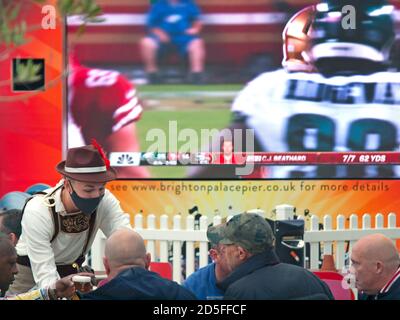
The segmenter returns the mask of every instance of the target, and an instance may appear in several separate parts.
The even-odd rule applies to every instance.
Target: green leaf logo
[[[39,62],[40,63],[34,63],[33,60],[28,60],[26,64],[17,59],[16,64],[16,71],[14,79],[14,83],[18,84],[25,83],[31,83],[39,81],[43,78],[42,77],[40,73],[43,67],[43,64]]]

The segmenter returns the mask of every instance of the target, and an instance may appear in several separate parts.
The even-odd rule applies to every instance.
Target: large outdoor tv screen
[[[197,7],[187,17],[182,11],[171,11],[168,15],[158,7],[160,1],[137,0],[133,1],[99,1],[102,11],[99,22],[87,24],[83,29],[81,17],[73,16],[67,18],[68,100],[65,116],[65,149],[91,143],[94,138],[104,149],[121,179],[164,178],[238,178],[242,179],[333,178],[399,178],[400,99],[399,46],[395,41],[399,24],[399,7],[384,3],[342,8],[330,4],[313,6],[317,2],[308,0],[289,1],[196,0]],[[165,39],[156,32],[166,24],[171,32]],[[346,59],[324,61],[324,57],[338,57]]]

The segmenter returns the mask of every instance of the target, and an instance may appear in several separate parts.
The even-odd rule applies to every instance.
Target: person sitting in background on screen
[[[159,83],[160,79],[158,74],[157,57],[166,49],[167,45],[171,44],[176,47],[179,53],[182,57],[188,55],[190,68],[190,80],[194,83],[201,83],[203,79],[205,52],[204,42],[199,36],[202,26],[200,19],[200,10],[193,0],[159,0],[151,6],[147,21],[148,31],[148,35],[140,41],[140,47],[145,65],[145,69],[148,74],[150,83]]]
[[[13,281],[15,276],[18,272],[17,265],[17,254],[13,244],[7,235],[0,233],[0,300],[2,300],[8,288]],[[74,284],[71,279],[72,275],[58,280],[53,287],[48,287],[41,289],[33,290],[29,292],[5,298],[8,300],[55,300],[61,298],[67,298],[72,297],[75,292]],[[93,274],[85,273],[80,273],[80,275],[93,276]]]
[[[22,229],[21,223],[22,217],[22,211],[17,209],[12,209],[0,213],[0,232],[7,235],[15,247],[21,235]]]
[[[357,241],[353,247],[351,255],[351,265],[350,272],[354,275],[356,288],[359,290],[359,300],[400,300],[400,262],[399,253],[394,243],[388,238],[381,234],[372,234],[364,237]]]
[[[230,273],[218,286],[224,291],[224,299],[245,300],[274,300],[278,299],[309,300],[334,300],[333,296],[327,285],[311,272],[303,268],[293,265],[280,262],[274,248],[275,239],[269,223],[261,215],[250,213],[244,213],[235,216],[222,225],[210,227],[207,234],[209,240],[220,245],[223,252],[222,256]]]
[[[128,79],[118,72],[113,70],[106,70],[86,67],[79,63],[74,52],[69,58],[68,97],[68,135],[67,148],[74,148],[90,144],[92,139],[96,139],[108,153],[117,152],[140,152],[139,138],[137,132],[136,124],[141,118],[143,111],[142,104],[138,97],[136,88]],[[126,166],[115,167],[118,178],[147,178],[151,176],[144,166],[133,166],[126,162]],[[127,158],[121,159],[123,165]]]
[[[16,247],[18,255],[18,273],[6,296],[13,296],[27,291],[36,286],[42,288],[52,286],[59,278],[81,271],[87,254],[99,229],[108,237],[119,228],[131,228],[129,215],[122,210],[119,202],[113,194],[104,187],[106,183],[115,179],[116,173],[105,156],[104,152],[98,144],[93,141],[94,145],[72,148],[68,150],[66,160],[62,161],[55,168],[64,177],[57,185],[42,194],[37,194],[28,201],[23,209],[22,226],[22,233]]]
[[[192,300],[196,298],[190,291],[173,281],[163,278],[156,273],[149,271],[151,256],[146,250],[143,238],[136,231],[126,229],[117,231],[106,241],[105,254],[103,261],[107,276],[107,282],[100,287],[93,291],[85,294],[81,294],[80,298],[84,300],[188,300]]]
[[[209,252],[209,255],[213,262],[191,274],[188,278],[184,281],[183,286],[190,290],[195,294],[198,299],[203,300],[213,300],[222,299],[225,293],[216,285],[219,283],[229,274],[229,269],[227,268],[225,259],[223,259],[223,251],[221,247],[218,243],[214,243],[210,241],[211,248]]]

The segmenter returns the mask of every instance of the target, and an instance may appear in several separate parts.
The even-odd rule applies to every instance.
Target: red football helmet
[[[313,72],[315,69],[308,54],[310,47],[310,35],[313,21],[315,16],[316,10],[315,6],[309,6],[294,15],[288,22],[285,27],[283,33],[283,53],[284,57],[282,63],[283,67],[290,72]]]

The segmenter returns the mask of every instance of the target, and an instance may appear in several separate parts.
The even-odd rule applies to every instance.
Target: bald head
[[[356,285],[357,289],[369,295],[376,295],[394,275],[399,267],[400,263],[399,255],[396,247],[390,239],[381,234],[373,234],[364,237],[358,241],[356,243],[353,247],[351,255],[352,269],[355,275]]]
[[[111,235],[108,239],[106,243],[105,250],[105,258],[107,259],[109,266],[111,270],[118,268],[125,267],[139,266],[143,267],[147,267],[147,257],[146,250],[143,238],[136,232],[130,229],[124,229],[118,230]]]
[[[399,254],[396,247],[392,241],[384,235],[380,234],[373,234],[364,237],[358,241],[356,243],[353,248],[353,253],[355,250],[359,257],[363,259],[375,261],[380,261],[389,267],[398,269],[400,262]]]

